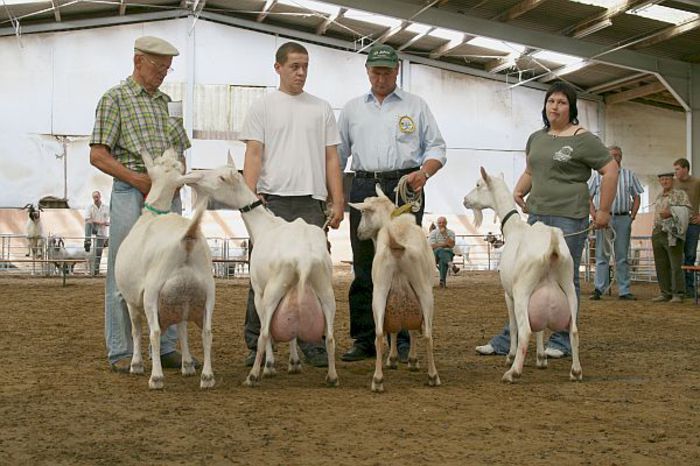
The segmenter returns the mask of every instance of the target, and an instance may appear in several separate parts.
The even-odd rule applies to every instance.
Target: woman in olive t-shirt
[[[526,149],[526,169],[519,179],[514,190],[514,200],[529,215],[528,223],[542,222],[547,225],[560,228],[566,236],[566,242],[574,261],[574,270],[578,272],[588,226],[589,198],[587,183],[593,169],[602,174],[600,208],[596,213],[594,224],[595,229],[606,227],[610,220],[611,205],[614,199],[618,173],[618,167],[599,138],[580,126],[577,118],[576,93],[573,87],[563,82],[557,82],[550,87],[546,94],[542,114],[544,128],[533,133],[528,139]],[[547,343],[546,354],[551,358],[569,356],[571,351],[568,331],[553,333]],[[492,338],[488,344],[475,348],[479,354],[508,354],[510,344],[508,323],[502,333]],[[580,296],[579,273],[574,273],[574,280],[577,296]],[[527,201],[523,198],[529,194]]]

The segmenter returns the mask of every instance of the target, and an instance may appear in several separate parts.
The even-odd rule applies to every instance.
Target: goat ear
[[[202,179],[203,175],[203,173],[199,171],[196,171],[183,175],[182,179],[185,184],[193,184],[198,182]]]
[[[489,176],[483,167],[480,167],[481,176],[484,181],[488,184],[489,182]]]
[[[388,198],[385,194],[378,183],[375,186],[375,190],[378,197],[383,198]]]
[[[147,171],[149,171],[154,167],[154,163],[153,158],[148,151],[144,149],[139,146],[138,151],[139,152],[141,156]]]
[[[226,165],[233,167],[235,170],[235,163],[231,155],[230,148],[227,153],[227,158]]]
[[[365,203],[348,203],[349,206],[354,209],[360,211],[362,211],[365,206]]]
[[[24,210],[28,209],[33,205],[31,204],[26,204],[23,208]]]
[[[38,210],[43,212],[43,207],[40,205],[38,205]]]

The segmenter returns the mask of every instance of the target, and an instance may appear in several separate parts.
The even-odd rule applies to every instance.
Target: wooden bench
[[[698,305],[699,299],[700,301],[698,286],[700,282],[700,276],[699,274],[700,270],[700,266],[695,265],[691,266],[689,265],[685,265],[681,267],[685,271],[693,273],[694,293],[694,303]]]

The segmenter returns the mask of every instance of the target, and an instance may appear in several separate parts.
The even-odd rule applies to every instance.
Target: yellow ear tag
[[[392,218],[395,218],[403,214],[408,213],[410,212],[412,208],[412,204],[408,203],[407,203],[395,209],[394,210],[391,215]]]

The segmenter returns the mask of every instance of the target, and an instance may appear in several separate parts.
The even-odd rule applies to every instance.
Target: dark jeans
[[[266,207],[275,215],[290,222],[300,218],[310,224],[322,228],[326,220],[325,211],[325,203],[308,196],[281,196],[267,195],[266,200]],[[255,308],[253,288],[249,287],[244,336],[247,347],[252,350],[256,349],[260,332],[260,320]],[[308,343],[298,340],[299,346],[305,354],[308,349],[316,347],[326,349],[323,344]],[[250,253],[252,254],[254,245],[251,239],[250,244]]]
[[[446,280],[449,264],[452,260],[454,256],[454,251],[450,248],[437,248],[433,250],[439,270],[440,282],[444,284]]]
[[[683,265],[695,265],[698,240],[700,236],[700,225],[696,224],[689,224],[686,233],[684,252],[684,260]],[[685,272],[685,290],[686,294],[694,296],[695,291],[694,288],[694,272]]]
[[[350,209],[350,235],[353,254],[353,264],[354,278],[349,290],[350,326],[350,334],[357,344],[374,348],[375,334],[375,327],[372,309],[372,297],[373,287],[371,273],[374,254],[374,245],[372,240],[360,240],[357,236],[357,231],[361,218],[361,213],[354,209]],[[378,180],[370,178],[357,178],[353,179],[349,198],[350,202],[362,202],[368,197],[376,196],[375,186],[379,184],[384,193],[393,200],[394,196],[394,189],[398,183],[399,179],[385,180]],[[404,330],[398,334],[398,345],[410,344],[408,332]],[[417,224],[421,226],[425,203],[425,196],[423,192],[422,197],[423,202],[420,211],[415,214]],[[399,205],[404,204],[399,199]]]

